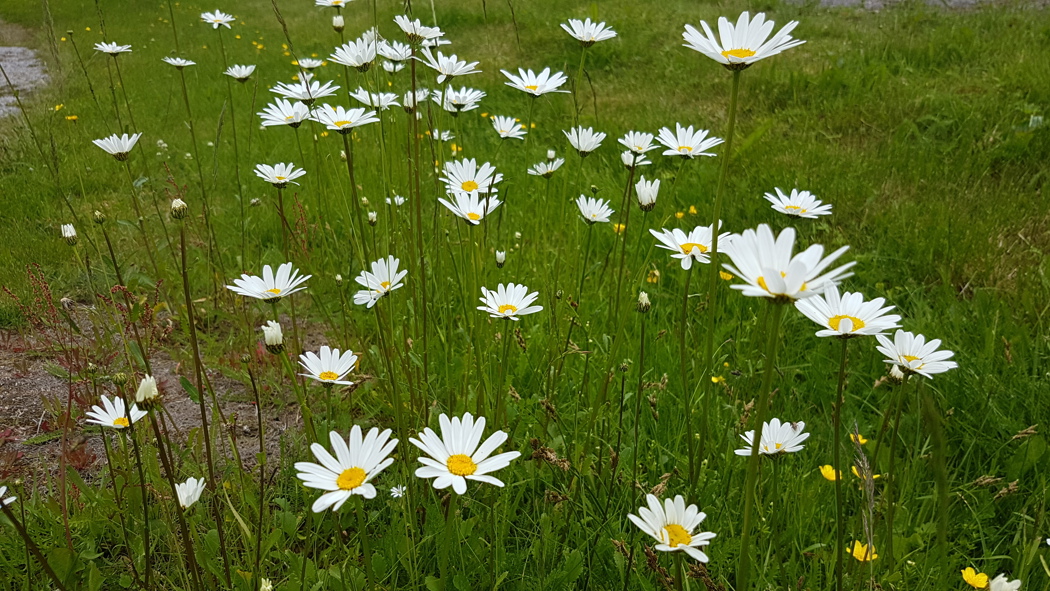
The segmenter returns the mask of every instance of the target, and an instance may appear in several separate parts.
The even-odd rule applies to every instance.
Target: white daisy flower
[[[676,122],[676,130],[673,134],[669,128],[660,128],[658,141],[668,148],[662,154],[670,156],[680,156],[691,159],[700,156],[714,157],[716,154],[706,151],[725,142],[719,137],[707,137],[709,131],[701,129],[694,131],[693,125],[685,128]]]
[[[390,489],[390,493],[391,497],[396,498],[401,498],[405,495],[407,491],[407,487],[403,485],[398,485],[400,486],[395,486]]]
[[[1005,574],[999,574],[989,582],[988,591],[1017,591],[1021,588],[1022,580],[1016,580],[1010,581]]]
[[[161,59],[166,63],[175,67],[180,70],[186,67],[193,66],[197,64],[193,61],[177,57],[165,57]]]
[[[426,41],[439,39],[444,35],[440,28],[436,27],[431,27],[422,25],[420,19],[410,20],[408,16],[400,15],[394,18],[395,22],[405,34],[410,43],[421,43]]]
[[[448,142],[456,138],[449,130],[442,131],[436,128],[429,132],[433,139],[442,142]]]
[[[800,191],[792,189],[790,195],[785,195],[780,188],[775,188],[776,195],[766,192],[764,198],[772,203],[772,209],[793,217],[814,219],[822,215],[831,215],[832,204],[824,204],[813,196],[809,191]]]
[[[525,125],[520,123],[514,117],[496,116],[491,116],[494,128],[501,138],[506,139],[510,138],[523,140],[527,132]]]
[[[283,333],[281,325],[276,321],[270,320],[265,324],[260,327],[264,335],[264,342],[268,351],[273,354],[277,354],[283,351]]]
[[[642,166],[652,165],[652,163],[645,155],[636,153],[630,150],[627,150],[621,153],[621,160],[624,166],[628,169],[633,169]]]
[[[272,166],[265,164],[257,164],[255,168],[255,174],[260,178],[270,183],[276,188],[282,189],[286,187],[289,183],[299,185],[295,180],[307,174],[304,169],[297,169],[293,163],[278,163]]]
[[[315,0],[315,5],[321,7],[326,7],[341,8],[346,6],[351,0]]]
[[[213,12],[206,12],[201,14],[201,18],[203,22],[211,24],[213,29],[217,29],[221,26],[225,26],[228,30],[232,28],[230,23],[236,20],[233,16],[217,10]]]
[[[118,429],[124,429],[148,414],[138,408],[136,404],[132,405],[130,412],[126,412],[126,407],[122,398],[116,396],[111,400],[103,395],[101,397],[102,407],[95,405],[84,414],[88,417],[87,423]]]
[[[256,67],[255,65],[232,65],[225,70],[224,74],[233,78],[242,83],[246,81],[253,73]]]
[[[242,274],[241,278],[233,281],[234,285],[226,285],[228,289],[243,296],[256,298],[268,302],[274,302],[306,288],[303,283],[312,277],[311,275],[299,276],[299,272],[290,261],[279,266],[276,277],[270,265],[264,265],[262,277]]]
[[[889,313],[895,306],[884,306],[885,300],[880,297],[865,303],[863,294],[847,292],[840,295],[836,286],[830,284],[821,295],[796,301],[795,306],[804,315],[825,328],[816,332],[816,336],[846,338],[869,335],[877,335],[900,326],[896,324],[901,320],[901,316]]]
[[[355,382],[344,379],[355,367],[359,357],[349,350],[341,353],[339,349],[332,349],[326,345],[320,347],[319,354],[308,351],[300,355],[299,363],[308,373],[300,373],[299,375],[313,379],[327,386],[336,384],[350,386]]]
[[[403,279],[408,274],[407,270],[398,270],[400,260],[388,255],[387,259],[380,259],[371,263],[371,272],[362,271],[355,281],[366,289],[355,292],[354,301],[356,305],[366,305],[369,309],[381,298],[387,295],[394,290],[403,286]]]
[[[377,45],[374,39],[367,39],[362,37],[336,48],[329,58],[332,62],[342,65],[354,68],[359,72],[364,72],[368,71],[375,60],[377,55]]]
[[[480,62],[467,62],[463,60],[459,60],[457,55],[453,54],[449,56],[445,56],[441,51],[437,52],[436,58],[428,47],[422,50],[423,57],[418,59],[425,65],[438,72],[437,81],[439,85],[456,77],[482,72],[474,68]]]
[[[265,107],[263,112],[256,113],[262,118],[262,123],[263,127],[272,126],[288,125],[293,128],[297,128],[306,120],[310,119],[310,110],[308,106],[303,103],[297,101],[293,102],[283,99],[276,99],[276,101]]]
[[[296,65],[305,70],[310,71],[317,68],[322,66],[324,62],[320,59],[308,58],[300,58],[296,61]]]
[[[370,123],[378,122],[375,111],[367,111],[361,108],[346,109],[341,106],[333,107],[324,103],[320,108],[314,111],[313,120],[325,125],[327,129],[335,130],[342,134],[350,133],[354,129]]]
[[[75,228],[72,224],[62,224],[60,230],[61,228],[61,234],[64,239],[68,244],[72,246],[76,244],[78,239],[77,234]]]
[[[697,226],[687,234],[681,230],[676,228],[670,230],[664,229],[658,231],[650,228],[650,233],[659,240],[658,247],[669,250],[673,253],[672,258],[680,259],[682,268],[686,271],[690,269],[694,261],[705,264],[710,262],[710,254],[713,242],[712,226]],[[731,235],[727,233],[719,233],[720,251],[724,252],[731,241]],[[721,229],[721,220],[717,225]]]
[[[467,193],[456,190],[451,196],[453,201],[448,201],[439,197],[439,202],[468,223],[472,225],[478,225],[482,219],[496,209],[502,203],[495,195],[487,195],[476,192]]]
[[[114,134],[105,138],[93,140],[92,143],[115,157],[116,160],[121,161],[127,160],[129,152],[131,151],[141,136],[141,132],[130,135],[125,133],[120,136]]]
[[[616,37],[617,33],[612,29],[606,26],[606,22],[594,23],[590,18],[586,18],[583,22],[577,19],[569,19],[567,23],[562,23],[561,28],[566,31],[569,35],[581,42],[584,47],[589,47],[598,42],[610,39]]]
[[[8,491],[7,486],[0,486],[0,506],[4,506],[9,505],[15,501],[18,498],[14,496],[9,497],[5,497]]]
[[[501,268],[505,265],[506,259],[506,251],[495,250],[495,259],[497,268]]]
[[[643,154],[657,147],[652,144],[654,139],[654,135],[646,132],[629,131],[621,138],[617,141],[634,154]]]
[[[392,62],[402,62],[408,60],[412,54],[412,49],[410,45],[401,43],[397,41],[393,41],[381,40],[378,45],[377,50],[380,55]]]
[[[804,43],[805,41],[791,38],[790,32],[797,26],[798,21],[791,21],[771,38],[768,37],[775,27],[773,21],[766,21],[764,13],[758,13],[753,20],[749,18],[749,12],[743,12],[734,27],[726,17],[720,17],[718,23],[720,41],[705,21],[700,21],[705,33],[701,33],[688,23],[683,34],[684,46],[697,51],[733,70],[745,69],[753,63]]]
[[[444,104],[442,104],[442,93],[433,93],[432,100],[442,106],[443,109],[457,116],[461,112],[473,110],[478,107],[478,102],[487,95],[484,91],[463,87],[459,91],[449,88],[444,91]]]
[[[179,503],[183,510],[187,509],[197,502],[205,488],[207,482],[203,479],[197,479],[192,477],[183,482],[175,485],[177,495]]]
[[[127,52],[131,52],[131,45],[120,45],[116,43],[97,43],[94,45],[94,49],[99,52],[108,54],[115,57],[121,53]]]
[[[856,262],[850,262],[825,272],[827,268],[850,247],[845,246],[824,257],[823,245],[812,245],[800,254],[793,254],[795,232],[793,228],[787,228],[776,237],[768,225],[762,224],[756,229],[749,229],[738,235],[734,235],[724,249],[733,263],[723,265],[727,271],[747,283],[731,287],[750,297],[767,297],[779,300],[797,300],[821,294],[830,285],[834,285],[853,274],[850,270]]]
[[[311,105],[317,99],[334,95],[340,87],[330,82],[321,83],[312,79],[312,75],[308,73],[304,72],[299,81],[294,83],[279,83],[270,89],[270,91],[290,99],[295,99],[307,105]]]
[[[382,66],[385,71],[392,74],[400,71],[404,69],[405,65],[402,63],[385,60],[382,62]]]
[[[543,310],[543,306],[534,306],[530,305],[538,298],[538,292],[528,293],[528,287],[519,284],[510,283],[498,285],[497,290],[492,290],[482,287],[482,297],[480,301],[484,304],[476,309],[489,313],[492,318],[508,318],[517,322],[519,316],[535,313]]]
[[[639,206],[644,211],[651,211],[655,206],[658,195],[661,180],[657,179],[648,182],[643,175],[635,186],[635,190]]]
[[[777,418],[773,418],[768,422],[764,422],[758,451],[760,455],[772,455],[798,452],[803,449],[802,443],[810,437],[809,433],[804,432],[805,422],[796,423],[782,422]],[[754,440],[754,430],[750,430],[740,436],[747,445],[743,448],[735,450],[735,454],[741,456],[750,456]]]
[[[510,81],[505,84],[536,97],[553,92],[570,93],[559,88],[568,80],[562,72],[557,72],[552,75],[548,66],[537,75],[531,69],[527,70],[519,68],[517,76],[505,70],[500,70]]]
[[[548,161],[536,164],[528,169],[528,174],[536,176],[541,176],[549,179],[557,169],[559,169],[564,163],[563,157]]]
[[[606,136],[606,134],[601,132],[594,132],[593,128],[585,128],[581,127],[575,127],[568,131],[563,131],[570,143],[583,158],[597,149]]]
[[[426,101],[431,94],[430,89],[416,89],[414,96],[411,90],[405,93],[402,98],[402,103],[405,111],[410,113],[414,111],[418,104]]]
[[[440,180],[445,183],[447,192],[461,192],[474,194],[479,193],[495,193],[499,191],[495,186],[503,180],[503,175],[496,172],[495,168],[487,162],[478,166],[476,159],[466,159],[462,160],[445,162],[443,175]]]
[[[392,198],[386,198],[385,200],[386,204],[391,205],[395,205],[399,207],[403,205],[407,200],[404,196],[396,195]]]
[[[296,475],[306,487],[327,491],[313,502],[312,511],[319,514],[329,508],[336,511],[355,494],[367,499],[375,498],[377,491],[370,481],[395,461],[389,456],[398,443],[398,439],[389,439],[392,432],[389,428],[381,432],[375,426],[362,436],[361,426],[354,425],[346,441],[334,430],[329,435],[334,456],[318,443],[311,444],[311,450],[319,463],[305,462],[296,462],[294,468],[300,472]]]
[[[421,432],[418,439],[410,438],[409,442],[426,453],[418,459],[424,465],[415,471],[417,478],[435,478],[433,485],[438,490],[450,487],[459,495],[466,494],[468,480],[483,482],[503,487],[503,482],[489,474],[507,466],[522,454],[516,451],[507,452],[490,457],[493,452],[509,437],[504,431],[497,431],[479,446],[486,422],[484,416],[475,420],[469,412],[461,417],[450,418],[444,414],[440,415],[441,437],[428,427]]]
[[[159,390],[155,378],[150,375],[145,375],[140,382],[135,395],[135,402],[144,404],[152,401],[159,396]]]
[[[654,548],[664,552],[683,551],[691,557],[701,562],[708,562],[708,557],[700,548],[709,544],[716,534],[711,532],[700,532],[694,533],[694,529],[706,518],[706,514],[699,511],[696,505],[686,505],[683,496],[677,495],[673,500],[665,498],[663,505],[655,495],[650,494],[646,496],[648,507],[639,508],[638,515],[628,514],[629,520],[645,533],[651,536],[659,542]]]
[[[958,363],[948,360],[955,354],[950,350],[938,350],[942,340],[934,339],[928,342],[922,334],[917,335],[898,329],[892,341],[887,337],[882,335],[876,335],[879,345],[875,348],[886,357],[885,361],[899,367],[904,374],[919,374],[930,379],[935,374],[939,374],[958,367]]]
[[[615,212],[610,208],[610,204],[608,201],[592,197],[588,197],[584,195],[580,195],[576,202],[583,220],[588,224],[601,223],[610,221],[610,216]]]
[[[401,106],[397,99],[399,95],[392,93],[371,93],[360,86],[356,91],[349,93],[349,96],[367,106],[380,109],[385,111],[393,106]]]

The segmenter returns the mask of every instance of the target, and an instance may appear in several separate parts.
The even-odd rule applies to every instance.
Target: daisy
[[[461,112],[473,110],[478,107],[478,102],[487,95],[484,91],[463,87],[459,91],[449,88],[443,92],[443,98],[444,102],[442,105],[442,93],[434,93],[432,98],[435,103],[441,104],[443,109],[455,115]]]
[[[400,498],[404,496],[407,491],[407,487],[403,485],[398,485],[400,486],[395,486],[390,489],[390,493],[391,497],[396,498]]]
[[[315,5],[321,7],[331,7],[339,9],[340,8],[345,7],[348,2],[353,0],[315,0]]]
[[[277,321],[269,320],[266,324],[260,327],[264,335],[264,341],[267,351],[273,354],[280,354],[283,350],[283,333],[281,325]]]
[[[5,497],[8,490],[6,486],[0,486],[0,506],[4,506],[9,505],[15,501],[18,498],[14,496],[9,497]]]
[[[308,106],[298,101],[294,102],[283,99],[278,99],[266,107],[263,112],[257,113],[262,119],[262,124],[264,127],[271,126],[288,125],[293,128],[297,128],[306,120],[310,118],[310,110]]]
[[[159,396],[159,390],[155,378],[150,375],[145,375],[140,382],[135,395],[135,403],[149,404]]]
[[[398,95],[393,93],[371,93],[360,86],[356,91],[349,93],[349,96],[367,106],[380,109],[385,111],[392,106],[400,106],[398,100]]]
[[[968,567],[960,572],[965,582],[975,589],[985,590],[988,589],[989,583],[989,578],[988,574],[976,572],[972,567]]]
[[[507,466],[522,454],[516,451],[507,452],[490,457],[493,452],[509,437],[504,431],[496,431],[485,442],[480,444],[486,422],[485,417],[479,417],[476,421],[468,411],[462,418],[441,414],[439,420],[441,431],[440,438],[429,426],[421,432],[418,439],[410,438],[410,442],[426,454],[418,458],[423,465],[416,470],[415,475],[420,478],[435,479],[433,485],[435,489],[444,489],[451,486],[456,494],[466,494],[468,480],[483,482],[503,487],[503,482],[489,474]]]
[[[592,128],[584,128],[581,126],[563,132],[573,147],[577,150],[581,157],[585,157],[599,147],[607,134],[600,132],[594,132]]]
[[[836,286],[831,285],[820,295],[795,302],[796,307],[803,315],[826,328],[815,333],[819,337],[831,337],[848,338],[860,336],[881,334],[890,329],[899,328],[900,316],[888,314],[895,306],[882,307],[886,301],[882,297],[866,302],[862,294],[846,292],[840,296]]]
[[[821,294],[830,285],[834,285],[853,274],[850,270],[856,262],[850,262],[826,272],[824,271],[850,247],[845,246],[824,257],[823,245],[812,245],[800,254],[792,254],[795,238],[794,228],[787,228],[776,237],[768,225],[762,224],[756,229],[749,229],[738,235],[734,235],[725,249],[733,264],[724,264],[724,269],[747,283],[731,286],[747,296],[773,298],[778,301],[798,300]]]
[[[635,186],[635,190],[639,206],[642,210],[647,212],[654,209],[657,198],[661,180],[657,179],[648,182],[642,174],[639,181]]]
[[[196,63],[190,60],[185,59],[176,57],[165,57],[161,60],[175,67],[180,70],[184,69],[183,68],[196,65]]]
[[[449,130],[442,131],[436,128],[429,132],[433,139],[442,142],[448,142],[456,138]]]
[[[505,265],[506,259],[506,251],[495,250],[495,259],[497,268],[501,268]]]
[[[306,172],[302,169],[297,169],[293,163],[279,163],[272,166],[265,164],[257,164],[255,168],[255,174],[267,182],[271,183],[275,188],[282,189],[286,187],[289,183],[299,185],[293,180],[305,176]]]
[[[506,70],[500,70],[510,81],[505,84],[536,97],[552,92],[570,93],[559,88],[568,80],[562,72],[557,72],[551,75],[549,66],[537,75],[531,69],[527,70],[519,68],[517,77]]]
[[[459,191],[455,191],[451,196],[454,201],[451,202],[439,197],[439,202],[471,225],[479,225],[481,220],[497,208],[502,203],[496,196],[482,195],[477,192],[468,193]]]
[[[519,315],[526,315],[542,311],[544,307],[531,305],[538,297],[538,292],[528,293],[528,287],[519,284],[510,283],[506,284],[499,284],[497,290],[492,290],[482,287],[482,297],[480,301],[484,304],[476,309],[489,313],[492,318],[508,318],[517,322]]]
[[[496,116],[491,117],[494,128],[501,138],[506,139],[510,138],[523,140],[527,132],[524,124],[518,123],[517,119],[512,117]]]
[[[760,455],[773,455],[798,452],[803,449],[802,442],[809,438],[810,434],[803,432],[805,422],[792,423],[782,422],[777,418],[773,418],[768,422],[764,422],[758,451]],[[746,442],[746,447],[735,450],[735,454],[741,456],[750,456],[754,439],[754,429],[739,436]]]
[[[395,461],[389,456],[398,443],[398,439],[389,439],[392,432],[389,428],[381,432],[374,426],[363,437],[361,426],[354,425],[346,441],[335,430],[329,433],[334,456],[318,443],[312,443],[311,450],[320,464],[309,462],[296,462],[294,466],[300,472],[296,475],[306,487],[327,491],[313,502],[312,511],[318,514],[329,508],[337,510],[355,494],[367,499],[375,498],[377,491],[370,481]]]
[[[403,279],[408,274],[407,270],[398,271],[399,259],[389,255],[386,259],[380,259],[371,263],[371,272],[362,271],[355,281],[366,289],[356,292],[354,296],[354,303],[360,305],[365,305],[369,308],[373,307],[378,300],[394,290],[403,286]]]
[[[325,125],[327,129],[336,130],[341,134],[348,134],[355,128],[371,123],[378,122],[375,111],[367,111],[361,108],[346,109],[341,106],[333,107],[325,103],[313,114],[313,120]]]
[[[562,23],[561,28],[566,31],[569,35],[581,42],[584,47],[589,47],[600,41],[607,40],[616,37],[617,33],[613,30],[606,26],[605,22],[595,23],[588,17],[583,21],[576,19],[569,19],[567,23]]]
[[[851,553],[856,560],[863,562],[868,562],[877,559],[878,556],[873,545],[870,547],[858,541],[854,541],[854,544],[851,550]]]
[[[394,18],[395,22],[405,34],[410,43],[417,44],[438,39],[444,35],[440,28],[424,26],[419,19],[410,20],[408,16],[400,15]]]
[[[331,82],[326,82],[322,84],[312,79],[312,75],[304,73],[300,81],[291,84],[285,83],[279,83],[270,89],[270,91],[290,99],[295,99],[307,105],[311,105],[316,99],[334,95],[340,87],[335,85]]]
[[[764,13],[758,13],[753,20],[749,18],[749,12],[743,12],[734,27],[726,17],[720,17],[718,23],[720,41],[716,37],[705,21],[701,21],[703,34],[690,25],[686,24],[683,38],[686,42],[684,46],[699,52],[733,70],[741,70],[762,59],[800,45],[806,41],[793,39],[789,33],[797,26],[798,21],[791,21],[770,39],[769,36],[774,27],[773,21],[766,21]]]
[[[589,224],[610,221],[610,216],[615,212],[610,207],[610,203],[604,200],[592,197],[587,197],[584,195],[580,195],[576,202],[583,220]]]
[[[627,150],[621,153],[621,160],[624,166],[628,169],[633,169],[642,166],[652,165],[652,162],[643,154],[639,154],[631,150]]]
[[[831,215],[832,204],[824,204],[813,196],[809,191],[799,191],[793,188],[790,195],[785,195],[780,188],[775,188],[776,195],[766,192],[764,198],[772,203],[772,209],[792,217],[814,219],[822,215]]]
[[[224,74],[229,76],[235,79],[239,82],[245,82],[253,73],[256,67],[255,65],[233,65],[225,70]]]
[[[319,67],[324,64],[323,60],[310,58],[299,58],[294,64],[305,70],[310,71]]]
[[[392,62],[402,62],[408,60],[412,54],[412,49],[410,45],[404,44],[397,41],[391,41],[383,40],[378,43],[377,52],[382,56]]]
[[[680,156],[691,159],[700,156],[714,157],[714,153],[706,152],[711,148],[723,143],[723,139],[716,137],[707,138],[708,130],[694,130],[693,125],[685,128],[676,122],[676,130],[673,134],[669,128],[661,128],[658,139],[667,149],[662,154],[669,156]]]
[[[187,509],[197,502],[205,488],[206,482],[204,479],[198,479],[191,477],[184,482],[175,485],[178,501],[183,510]]]
[[[666,552],[683,551],[692,558],[705,563],[709,561],[708,556],[699,548],[708,544],[717,534],[710,532],[700,532],[694,533],[694,529],[706,518],[706,514],[698,510],[697,506],[693,504],[686,506],[683,496],[677,495],[673,500],[665,499],[662,505],[655,495],[650,494],[646,496],[648,507],[639,508],[638,515],[629,514],[627,518],[645,533],[651,536],[659,542],[654,548]]]
[[[355,68],[359,72],[367,72],[376,58],[377,52],[377,46],[376,42],[362,37],[336,48],[329,58],[332,62],[342,65]]]
[[[528,169],[528,174],[536,176],[541,176],[548,179],[552,176],[554,172],[564,164],[564,158],[558,158],[549,161],[536,164]]]
[[[131,52],[131,45],[120,45],[116,43],[96,43],[94,46],[95,50],[99,52],[108,54],[114,57],[121,53],[127,52]]]
[[[629,131],[625,136],[619,139],[618,142],[632,152],[636,154],[643,154],[655,148],[652,144],[655,135],[649,133],[633,131]]]
[[[335,384],[348,386],[353,385],[353,381],[343,379],[355,368],[359,356],[348,350],[342,353],[337,349],[332,349],[326,345],[320,348],[319,355],[309,351],[300,355],[299,363],[308,372],[299,375],[315,380],[326,386]]]
[[[132,405],[130,412],[126,412],[126,407],[122,398],[114,397],[112,401],[104,395],[101,397],[102,407],[93,405],[91,410],[85,413],[89,419],[85,422],[113,428],[120,429],[126,428],[146,415],[148,413],[139,409],[136,404]]]
[[[201,14],[201,18],[203,22],[212,24],[213,29],[217,29],[221,26],[225,26],[228,30],[232,28],[230,23],[236,20],[233,16],[217,10],[214,12],[206,12]]]
[[[125,133],[119,137],[115,134],[105,138],[94,140],[92,143],[112,155],[119,161],[126,161],[129,153],[135,145],[142,134],[140,133],[129,135]]]
[[[1010,581],[1005,574],[999,574],[989,582],[988,591],[1018,591],[1022,584],[1021,580],[1016,580]]]
[[[438,72],[437,81],[440,84],[455,77],[467,75],[481,72],[475,68],[479,62],[468,62],[458,59],[457,55],[453,54],[449,56],[445,56],[440,50],[435,57],[428,47],[422,50],[423,58],[418,61]]]
[[[428,89],[416,89],[414,96],[412,91],[409,91],[404,94],[402,98],[402,104],[406,112],[411,113],[416,109],[417,105],[425,101],[430,97],[431,91]]]
[[[662,229],[658,232],[654,229],[650,229],[650,233],[659,240],[658,247],[672,251],[672,258],[680,259],[682,268],[686,271],[690,269],[694,261],[706,264],[710,261],[709,255],[712,247],[713,238],[711,226],[697,226],[687,234],[679,229]],[[721,245],[720,251],[725,251],[731,239],[730,233],[721,233],[718,238]],[[721,229],[721,220],[717,225]]]
[[[270,265],[264,265],[262,277],[242,274],[241,278],[233,281],[234,285],[226,285],[228,289],[243,296],[257,298],[269,303],[275,302],[307,287],[303,283],[312,277],[311,275],[299,276],[299,272],[290,261],[279,266],[276,277]]]
[[[440,180],[445,183],[447,192],[461,192],[474,194],[479,193],[494,193],[499,192],[495,186],[503,180],[503,175],[496,172],[495,168],[487,162],[479,166],[474,158],[461,160],[445,162],[443,174]]]
[[[922,334],[917,335],[898,329],[892,341],[887,337],[882,335],[876,335],[879,343],[877,350],[886,356],[885,362],[897,365],[904,374],[918,374],[931,379],[934,374],[939,374],[958,367],[957,363],[949,360],[954,354],[951,350],[937,350],[941,343],[941,339],[934,339],[928,342]]]
[[[62,236],[69,245],[72,246],[76,244],[78,239],[77,234],[75,228],[72,224],[61,224],[61,232]]]

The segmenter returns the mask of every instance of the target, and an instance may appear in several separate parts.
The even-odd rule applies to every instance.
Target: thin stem
[[[257,581],[256,591],[261,590],[262,578],[260,569],[264,518],[266,505],[265,500],[265,471],[267,456],[265,447],[264,428],[260,396],[254,374],[249,365],[247,369],[253,393],[257,414],[259,449],[259,509],[257,526],[254,562],[254,571]]]
[[[647,313],[641,313],[639,348],[638,379],[637,384],[634,419],[634,423],[633,427],[634,431],[632,459],[632,473],[631,484],[637,480],[637,473],[639,462],[639,427],[643,395],[644,378],[645,342],[645,334]]]
[[[678,346],[680,354],[680,377],[682,388],[682,399],[684,406],[686,429],[686,446],[688,466],[688,472],[690,476],[690,483],[695,475],[694,432],[692,389],[689,380],[689,357],[686,345],[686,336],[688,329],[688,302],[689,290],[692,273],[692,265],[686,273],[682,296],[681,315]]]
[[[922,393],[924,416],[928,427],[933,450],[933,473],[936,486],[937,512],[937,523],[936,556],[937,564],[946,564],[947,556],[948,512],[949,504],[946,459],[947,454],[943,420],[932,394],[923,387],[923,383],[919,383]],[[946,588],[946,577],[941,577],[936,587],[941,590]]]
[[[843,397],[846,380],[847,351],[849,340],[844,338],[841,342],[841,349],[837,389],[833,409],[833,465],[838,475],[835,482],[836,526],[836,538],[835,587],[836,591],[842,591],[843,566],[844,548],[845,548],[842,482],[841,447],[841,409],[844,401]]]
[[[202,590],[199,568],[197,564],[192,540],[186,522],[183,509],[179,500],[174,474],[174,469],[164,444],[165,437],[160,425],[163,417],[158,409],[150,413],[149,417],[155,436],[161,462],[170,487],[177,518],[186,556],[187,567],[191,574],[195,589]]]
[[[60,591],[66,591],[66,588],[56,574],[38,547],[32,540],[22,523],[17,519],[13,511],[4,503],[0,501],[0,509],[4,514],[12,523],[22,538],[25,544],[28,549],[41,565],[45,572],[59,590]]]
[[[372,586],[374,581],[374,574],[372,569],[371,558],[370,544],[369,540],[370,536],[366,528],[366,520],[364,502],[362,497],[357,495],[356,511],[358,527],[358,535],[361,545],[361,549],[365,572],[366,582],[368,586]]]
[[[152,589],[151,579],[152,573],[151,530],[149,519],[149,505],[147,501],[147,487],[135,424],[132,420],[131,413],[131,404],[122,387],[118,387],[117,392],[124,402],[125,418],[129,424],[128,428],[139,481],[140,499],[143,512],[143,541],[145,565],[145,571],[144,578],[146,591]]]

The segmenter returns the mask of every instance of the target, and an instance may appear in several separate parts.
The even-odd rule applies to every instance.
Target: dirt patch
[[[48,84],[49,80],[45,65],[34,50],[24,46],[31,42],[31,35],[28,29],[0,21],[0,64],[6,77],[0,74],[0,117],[16,114],[18,110],[14,94],[23,95]]]

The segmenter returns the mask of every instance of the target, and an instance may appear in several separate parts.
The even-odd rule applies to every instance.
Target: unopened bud
[[[562,299],[563,295],[563,290],[557,290],[555,294],[556,299]]]
[[[505,264],[506,258],[506,251],[496,251],[495,256],[496,264],[498,268],[502,268]]]
[[[590,190],[592,194],[593,195],[597,195],[598,191],[599,193],[599,189],[597,186],[593,185],[591,185]]]
[[[625,360],[619,365],[618,370],[622,373],[627,373],[629,369],[629,360]]]
[[[344,18],[342,15],[334,15],[332,18],[332,25],[333,29],[337,32],[341,32],[345,29]]]
[[[89,362],[86,367],[86,374],[93,376],[97,374],[99,368],[95,363]]]
[[[347,162],[348,157],[345,150],[340,150],[340,158],[342,162]]]
[[[74,226],[71,224],[63,224],[61,227],[61,232],[63,237],[70,246],[73,246],[77,244],[77,235]]]
[[[282,352],[284,348],[283,343],[283,334],[280,324],[276,321],[270,320],[264,325],[260,327],[264,334],[265,345],[268,352],[272,354],[276,355]]]
[[[337,285],[341,286],[343,283],[343,278],[341,274],[336,274],[335,277],[335,281]]]
[[[369,211],[367,215],[368,217],[367,221],[370,226],[377,226],[377,213],[373,211]]]
[[[159,392],[155,378],[149,375],[145,375],[141,381],[135,395],[135,402],[141,406],[146,406],[152,403],[158,396]]]
[[[119,387],[125,385],[128,381],[128,375],[122,372],[118,372],[111,376],[111,380],[113,384]]]
[[[552,161],[556,158],[556,154],[555,150],[548,150],[547,153],[547,159],[548,161]]]
[[[176,197],[171,204],[171,218],[180,220],[184,218],[188,210],[188,205],[182,200]]]
[[[651,307],[651,303],[648,294],[643,291],[639,293],[637,304],[637,310],[641,313],[645,313],[649,311]]]
[[[260,205],[261,205],[261,200],[258,198],[252,198],[248,204],[252,207],[256,207]]]
[[[94,222],[99,225],[103,224],[106,220],[106,216],[102,211],[96,210],[93,215],[94,215]]]
[[[246,353],[241,356],[240,360],[242,364],[249,364],[252,360],[252,358],[250,354]]]

